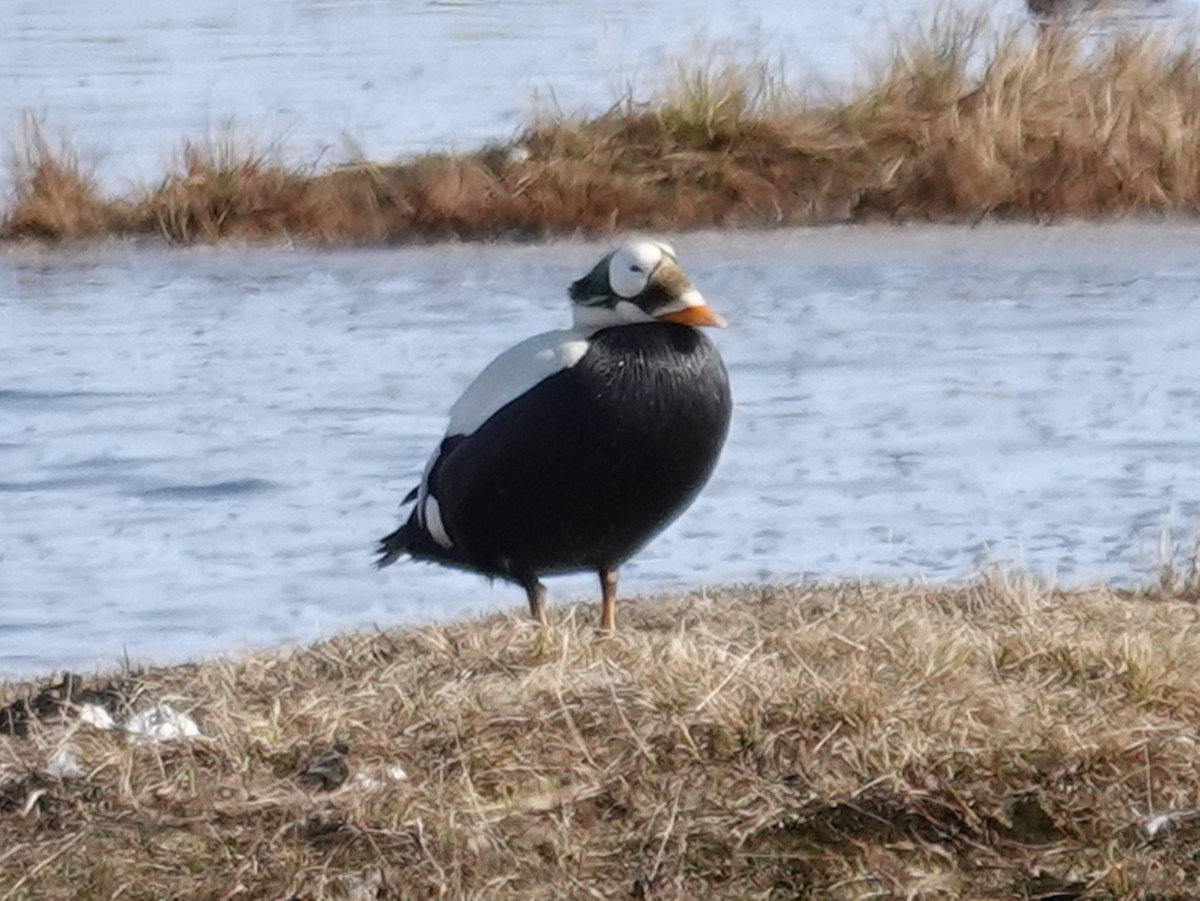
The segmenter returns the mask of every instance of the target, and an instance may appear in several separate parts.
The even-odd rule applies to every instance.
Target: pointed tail
[[[412,530],[409,524],[405,523],[396,530],[380,540],[377,549],[379,556],[375,562],[375,568],[380,569],[393,563],[401,557],[409,553],[413,537]]]

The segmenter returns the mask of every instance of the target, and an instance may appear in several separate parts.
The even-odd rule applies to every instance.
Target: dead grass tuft
[[[520,897],[1186,897],[1200,878],[1194,846],[1200,827],[1195,725],[1200,714],[1200,610],[1168,596],[1118,595],[1104,588],[1061,592],[1021,578],[991,576],[960,587],[877,585],[757,586],[628,604],[621,632],[607,643],[593,639],[590,607],[560,608],[544,634],[516,615],[397,632],[343,636],[307,649],[149,671],[121,683],[133,706],[164,700],[198,719],[204,737],[187,742],[141,745],[52,710],[23,736],[0,740],[0,897]],[[76,755],[83,775],[58,779],[44,772],[49,755],[63,747]],[[37,693],[35,686],[0,688],[5,704]]]
[[[257,219],[254,231],[271,231],[282,210],[293,205],[304,194],[303,179],[292,173],[268,151],[260,151],[251,146],[243,148],[232,135],[195,142],[186,142],[180,152],[178,169],[168,174],[142,205],[143,214],[151,217],[159,233],[172,242],[214,241],[224,237],[246,237],[242,230]]]
[[[119,225],[119,209],[100,196],[93,173],[84,166],[77,151],[66,140],[54,145],[41,122],[30,114],[23,118],[18,134],[10,144],[9,165],[12,184],[12,201],[0,225],[0,238],[34,238],[54,240],[88,238],[102,235]]]

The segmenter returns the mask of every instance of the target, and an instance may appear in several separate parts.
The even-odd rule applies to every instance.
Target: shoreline
[[[615,639],[595,640],[596,604],[553,606],[545,634],[515,612],[426,627],[340,636],[308,647],[155,669],[65,689],[77,702],[48,711],[22,736],[0,736],[0,882],[18,897],[196,896],[311,897],[488,896],[737,897],[772,892],[792,897],[857,897],[867,891],[954,897],[1018,897],[1047,892],[1106,897],[1185,896],[1196,881],[1194,727],[1200,708],[1200,611],[1194,573],[1164,579],[1164,587],[1119,593],[1102,585],[1063,591],[1014,574],[994,573],[954,586],[851,583],[735,587],[623,602]],[[115,710],[113,729],[85,704]],[[23,687],[4,683],[0,698],[10,705]]]

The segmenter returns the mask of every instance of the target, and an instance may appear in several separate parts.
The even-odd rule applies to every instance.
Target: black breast
[[[434,490],[459,563],[486,572],[515,577],[619,565],[686,509],[710,476],[724,442],[732,412],[727,373],[712,343],[697,329],[666,323],[647,323],[605,329],[593,334],[587,354],[573,367],[553,375],[497,412],[475,433],[458,443],[441,462]]]

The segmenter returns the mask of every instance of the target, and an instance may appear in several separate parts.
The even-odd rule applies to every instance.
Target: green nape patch
[[[1196,724],[1200,719],[1200,614],[1182,593],[1120,594],[1103,587],[1064,591],[1023,579],[995,576],[952,587],[882,584],[738,587],[626,603],[615,637],[597,638],[592,606],[557,608],[545,633],[517,615],[338,638],[304,649],[157,669],[87,684],[74,679],[0,687],[0,704],[28,707],[24,734],[0,735],[0,898],[543,898],[1188,897],[1200,882],[1200,769],[1196,765]]]
[[[607,233],[612,231],[813,224],[868,221],[1090,218],[1143,214],[1196,215],[1200,205],[1200,44],[1161,31],[1108,28],[1103,39],[1088,37],[1088,18],[990,31],[979,15],[941,12],[925,27],[896,37],[892,50],[863,85],[818,96],[789,86],[778,66],[764,60],[732,61],[712,57],[678,66],[665,88],[647,101],[627,95],[603,115],[579,118],[556,114],[534,121],[513,141],[459,155],[436,154],[390,163],[357,162],[332,168],[289,165],[278,147],[259,148],[230,134],[183,143],[176,164],[155,184],[122,197],[107,197],[69,142],[50,142],[37,119],[27,118],[24,135],[11,154],[13,198],[0,217],[0,238],[53,240],[148,235],[176,243],[236,241],[299,241],[321,245]]]

